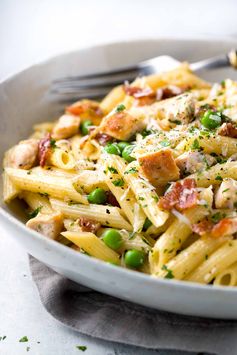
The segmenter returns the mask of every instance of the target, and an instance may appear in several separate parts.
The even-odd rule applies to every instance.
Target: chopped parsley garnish
[[[199,150],[200,149],[200,145],[198,139],[195,139],[191,147],[192,150]]]
[[[52,148],[56,148],[57,147],[56,144],[56,140],[52,138],[50,140],[50,147]]]
[[[147,218],[146,217],[143,227],[143,229],[141,230],[146,231],[152,224],[152,222]]]
[[[125,110],[126,108],[124,104],[119,104],[116,108],[115,112],[116,111],[117,112],[121,112]]]
[[[173,279],[174,278],[173,271],[169,269],[168,268],[165,264],[162,266],[162,270],[167,271],[167,275],[166,273],[165,278],[169,279]]]
[[[48,193],[44,192],[38,194],[41,196],[49,197],[48,196],[50,195]]]
[[[27,347],[26,350],[28,353],[30,349],[30,347]]]
[[[224,193],[230,190],[231,189],[227,188],[226,189],[221,192]]]
[[[176,120],[170,120],[169,118],[169,122],[172,123],[177,124],[175,125],[180,125],[183,123],[179,120],[175,119]]]
[[[35,209],[35,210],[30,213],[29,214],[29,218],[33,218],[36,217],[41,210],[43,206],[40,206]]]
[[[129,170],[125,171],[124,175],[125,174],[132,174],[138,172],[138,170],[134,167],[130,168]]]
[[[220,221],[222,217],[220,212],[218,212],[213,215],[211,217],[212,222],[216,223]]]
[[[5,334],[4,336],[0,336],[0,341],[2,341],[6,339],[6,338]]]
[[[20,342],[28,342],[28,337],[27,336],[23,336],[19,341]]]
[[[124,180],[122,179],[117,179],[113,181],[112,182],[114,186],[119,186],[120,187],[124,186]]]
[[[27,173],[27,175],[30,175],[32,172],[32,170],[28,170]]]
[[[112,167],[108,167],[108,171],[114,174],[117,174],[118,172],[115,168],[111,166]]]
[[[218,174],[215,178],[215,180],[219,181],[223,181],[223,178],[219,175]]]

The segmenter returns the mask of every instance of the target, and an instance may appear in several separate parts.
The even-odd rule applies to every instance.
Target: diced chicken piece
[[[39,213],[37,216],[29,220],[26,224],[26,226],[38,232],[51,239],[56,239],[59,235],[63,229],[63,217],[61,213],[43,214]]]
[[[61,116],[56,124],[53,129],[52,136],[56,140],[69,138],[77,133],[78,133],[80,122],[80,117],[78,116],[73,115],[69,114],[64,114],[66,115]]]
[[[213,165],[216,161],[215,158],[210,155],[199,153],[201,152],[189,151],[191,152],[186,152],[181,155],[177,158],[176,157],[175,161],[180,170],[182,175],[195,173],[195,172],[204,170],[208,168]]]
[[[159,119],[162,119],[160,123],[163,129],[169,129],[181,124],[187,124],[191,122],[194,118],[195,106],[195,99],[193,93],[185,93],[180,95],[179,95],[172,98],[168,99],[162,101],[157,104],[157,115]]]
[[[103,120],[99,129],[101,133],[102,132],[105,133],[119,140],[125,140],[125,141],[132,137],[135,133],[143,128],[144,128],[145,124],[143,120],[138,117],[135,117],[130,114],[126,111],[121,111],[123,112],[116,112],[105,117]]]
[[[23,169],[29,169],[33,167],[36,163],[37,158],[38,154],[38,140],[34,139],[28,139],[30,140],[26,140],[22,141],[11,150],[9,158],[9,164],[11,167]]]
[[[230,123],[223,123],[221,127],[218,130],[218,134],[222,136],[225,136],[233,138],[237,138],[237,129],[236,125],[233,125],[235,124],[228,122]]]
[[[139,157],[138,159],[140,166],[140,170],[151,183],[153,186],[157,187],[161,185],[165,185],[169,182],[179,179],[179,169],[176,164],[171,149],[163,149],[162,150],[146,155]]]
[[[215,204],[216,208],[230,208],[232,209],[237,203],[237,181],[233,179],[229,178],[225,178],[222,182],[215,195]]]

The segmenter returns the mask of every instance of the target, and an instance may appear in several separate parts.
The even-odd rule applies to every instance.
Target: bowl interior
[[[132,41],[121,43],[109,44],[81,50],[56,57],[38,65],[36,65],[12,77],[0,84],[0,161],[2,161],[3,155],[6,150],[20,140],[26,138],[31,132],[33,125],[39,122],[54,120],[63,111],[63,105],[56,102],[46,93],[53,79],[65,76],[96,72],[124,66],[159,55],[168,54],[181,61],[187,61],[192,62],[201,59],[220,54],[227,53],[231,48],[236,47],[236,42],[224,40],[196,40],[154,39],[152,40]],[[229,77],[237,80],[237,72],[229,68],[225,69],[209,71],[205,71],[199,74],[204,78],[213,82],[217,82]],[[20,210],[16,202],[9,208],[1,202],[1,206],[10,213],[19,217]]]

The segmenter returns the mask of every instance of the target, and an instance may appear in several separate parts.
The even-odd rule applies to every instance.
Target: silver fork
[[[122,68],[106,72],[77,76],[60,78],[61,79],[54,80],[50,89],[50,94],[60,101],[67,102],[73,101],[84,98],[100,98],[104,96],[115,86],[123,83],[126,81],[132,81],[139,76],[152,74],[173,69],[181,63],[170,56],[160,56],[144,61],[143,61],[136,65]],[[237,50],[231,50],[228,54],[222,55],[206,59],[190,64],[191,69],[196,72],[202,69],[216,69],[230,66],[237,70]]]

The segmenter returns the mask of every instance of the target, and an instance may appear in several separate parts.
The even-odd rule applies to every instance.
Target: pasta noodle
[[[45,122],[33,125],[33,135],[6,151],[3,164],[3,197],[6,204],[18,199],[25,201],[23,205],[30,214],[26,226],[82,254],[160,278],[181,280],[221,286],[237,286],[237,106],[236,93],[237,83],[229,79],[212,85],[193,74],[186,62],[175,69],[165,72],[137,78],[131,83],[126,82],[112,89],[100,103],[84,99],[66,107],[64,114],[53,122]]]

